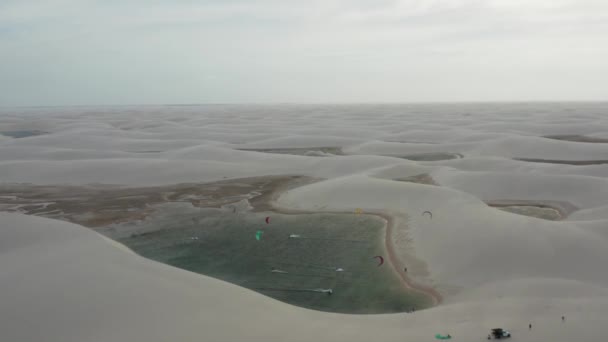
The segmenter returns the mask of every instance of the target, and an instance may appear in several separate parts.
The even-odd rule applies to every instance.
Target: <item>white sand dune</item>
[[[289,135],[291,136],[264,140],[243,144],[240,148],[277,148],[275,147],[288,148],[315,147],[347,146],[364,142],[363,139],[348,138],[335,136],[325,136],[293,135]]]
[[[608,150],[604,144],[594,144],[564,141],[549,139],[538,137],[527,137],[512,137],[493,140],[482,144],[478,144],[471,152],[471,154],[482,155],[500,156],[512,158],[534,158],[545,159],[568,160],[604,160],[608,159]]]
[[[360,176],[352,176],[323,182],[292,190],[279,198],[279,204],[286,207],[311,210],[320,205],[328,210],[348,210],[352,208],[362,208],[372,211],[404,211],[412,215],[408,229],[415,243],[416,255],[424,260],[432,271],[432,283],[456,287],[471,288],[490,281],[515,279],[519,277],[533,277],[538,274],[553,278],[576,279],[608,286],[608,275],[598,271],[608,260],[607,242],[603,237],[566,222],[553,222],[510,214],[488,207],[473,196],[445,188],[408,183],[397,183],[380,179],[370,180]],[[432,220],[422,215],[427,209],[434,213]]]
[[[509,199],[525,199],[566,201],[580,208],[589,208],[608,204],[608,181],[604,178],[573,175],[543,175],[536,173],[525,174],[508,172],[465,172],[446,169],[442,169],[432,173],[433,178],[443,185],[471,193],[484,200]]]
[[[470,156],[463,158],[435,162],[434,165],[444,165],[464,171],[510,172],[519,173],[544,174],[569,175],[581,175],[604,178],[608,178],[608,164],[594,165],[572,165],[544,163],[533,163],[497,157],[477,157]]]
[[[0,135],[0,183],[69,184],[107,183],[134,186],[217,181],[222,179],[269,175],[303,175],[326,180],[289,190],[278,197],[276,205],[285,209],[382,212],[396,218],[396,252],[402,262],[417,260],[408,273],[416,282],[436,288],[445,300],[440,306],[411,314],[360,316],[329,314],[297,308],[223,282],[143,259],[82,227],[47,219],[0,212],[0,336],[7,341],[364,341],[432,341],[436,333],[449,333],[458,341],[483,341],[490,328],[503,327],[513,331],[513,341],[603,341],[608,309],[608,274],[603,271],[608,260],[608,165],[543,164],[519,161],[512,158],[575,160],[608,159],[608,144],[551,140],[541,136],[560,134],[608,137],[606,104],[462,104],[458,105],[310,105],[74,107],[0,110],[0,131],[39,130],[47,134],[16,139]],[[579,208],[564,221],[550,221],[508,213],[485,205],[491,200],[565,201]],[[339,147],[349,155],[316,157],[246,151],[238,149]],[[409,161],[395,156],[430,153],[463,153],[462,159],[427,162]],[[438,186],[401,182],[392,180],[429,173]],[[421,214],[428,209],[433,212],[432,220]]]
[[[76,131],[58,134],[36,136],[25,139],[19,143],[37,146],[42,146],[62,148],[67,148],[74,147],[74,143],[77,142],[80,148],[95,149],[123,150],[124,151],[143,151],[158,150],[163,151],[195,145],[200,143],[200,141],[175,139],[170,140],[150,139],[143,139],[108,137],[100,135],[91,135],[86,132]]]
[[[571,215],[568,219],[572,221],[576,221],[578,220],[582,221],[589,220],[608,220],[608,205],[604,206],[600,206],[592,208],[577,211]]]
[[[18,145],[16,146],[5,146],[0,151],[0,160],[6,161],[9,160],[56,160],[54,161],[63,160],[99,159],[106,158],[124,158],[133,157],[132,153],[120,151],[71,148],[62,148],[39,146],[28,146]]]
[[[252,162],[234,160],[235,152],[228,150],[218,160],[208,159],[203,156],[191,159],[185,159],[176,154],[176,158],[162,159],[147,155],[140,158],[109,158],[69,160],[69,162],[44,160],[0,161],[3,182],[29,182],[41,184],[63,184],[110,183],[115,184],[142,185],[173,184],[183,182],[207,182],[230,178],[270,175],[295,174],[316,177],[333,177],[371,171],[381,167],[402,163],[397,159],[378,156],[354,156],[346,158],[339,157],[335,158],[301,157],[261,154],[260,158]]]
[[[577,282],[538,278],[489,284],[477,290],[477,294],[464,294],[461,301],[412,314],[361,316],[322,313],[294,307],[230,284],[147,260],[116,246],[92,231],[69,223],[17,214],[0,213],[0,280],[3,285],[0,297],[3,303],[0,322],[3,340],[19,342],[44,340],[50,342],[81,341],[218,341],[335,341],[339,340],[366,341],[379,338],[384,341],[432,341],[436,333],[450,333],[457,340],[482,341],[489,329],[498,326],[509,328],[514,335],[513,341],[597,341],[603,340],[607,289]],[[528,321],[534,324],[532,332],[527,329]],[[560,317],[567,314],[567,321],[562,323]]]
[[[346,149],[345,152],[352,154],[369,154],[392,155],[402,155],[422,153],[436,153],[440,152],[453,153],[458,153],[472,149],[475,144],[473,143],[469,143],[449,144],[449,147],[443,144],[427,144],[418,142],[416,143],[405,143],[376,141],[372,141]]]
[[[402,155],[420,153],[443,152],[460,153],[469,156],[498,156],[506,158],[522,158],[556,160],[608,160],[608,149],[602,144],[594,144],[564,141],[542,138],[543,137],[511,136],[507,137],[503,134],[495,136],[487,134],[484,139],[478,139],[466,142],[453,142],[448,144],[440,143],[419,143],[428,140],[419,136],[416,143],[381,142],[377,141],[368,142],[348,148],[346,152],[353,154],[375,154]],[[450,132],[445,132],[448,137]],[[442,132],[436,135],[443,135]]]

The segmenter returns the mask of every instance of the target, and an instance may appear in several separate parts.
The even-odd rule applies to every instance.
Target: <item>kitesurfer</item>
[[[375,256],[372,258],[377,258],[379,260],[379,264],[376,266],[381,266],[384,262],[384,258],[381,256]]]

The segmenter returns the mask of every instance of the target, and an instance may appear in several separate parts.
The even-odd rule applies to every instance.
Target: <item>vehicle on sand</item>
[[[494,338],[495,339],[511,338],[511,333],[508,331],[501,328],[495,328],[491,330],[491,334],[489,336],[488,334],[488,339]]]

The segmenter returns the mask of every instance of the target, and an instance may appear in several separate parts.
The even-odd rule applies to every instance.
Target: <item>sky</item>
[[[229,103],[412,102],[493,101],[595,101],[608,99],[608,0],[596,0],[241,0],[0,0],[0,106]]]

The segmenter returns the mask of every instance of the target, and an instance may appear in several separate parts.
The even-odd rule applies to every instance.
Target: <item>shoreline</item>
[[[372,215],[376,215],[382,218],[386,221],[385,244],[386,251],[394,271],[398,274],[406,288],[415,291],[422,293],[431,298],[434,306],[438,306],[442,301],[442,296],[438,291],[430,287],[417,284],[410,278],[408,277],[406,273],[401,267],[401,265],[397,266],[400,260],[395,252],[392,241],[392,231],[395,226],[395,221],[393,217],[387,214],[381,213],[369,213]]]
[[[364,212],[363,214],[376,216],[380,218],[384,221],[385,229],[385,236],[383,245],[387,255],[389,263],[393,271],[397,275],[404,289],[420,293],[431,299],[432,307],[438,306],[442,301],[442,296],[438,291],[430,287],[421,285],[416,283],[410,278],[406,274],[401,268],[399,260],[393,247],[392,238],[392,232],[395,225],[395,221],[393,217],[386,213],[378,212]],[[289,190],[289,183],[275,188],[267,202],[270,210],[280,214],[286,214],[290,215],[299,214],[316,214],[320,213],[331,214],[352,214],[352,212],[344,211],[334,211],[320,210],[316,211],[288,208],[279,206],[276,200],[284,192]]]
[[[316,210],[302,210],[280,207],[276,201],[281,194],[295,188],[320,181],[323,179],[291,175],[267,176],[234,179],[208,183],[187,183],[164,186],[129,188],[106,186],[97,186],[92,188],[84,186],[42,186],[19,184],[5,187],[4,192],[12,196],[0,201],[0,205],[8,206],[1,211],[19,211],[14,208],[21,208],[21,213],[36,216],[45,216],[78,224],[99,232],[112,225],[127,222],[144,220],[154,213],[154,205],[173,203],[189,203],[194,207],[219,209],[224,206],[236,203],[244,199],[248,200],[253,212],[273,211],[284,214],[315,214],[319,213],[340,214],[353,214],[353,211],[327,211],[322,208]],[[393,217],[383,212],[366,212],[365,214],[374,215],[384,220],[385,234],[383,248],[393,271],[398,277],[404,289],[420,293],[430,298],[433,307],[441,303],[441,296],[435,289],[415,283],[403,270],[392,241],[392,233],[396,224]],[[67,198],[63,198],[68,189],[72,195]],[[117,202],[124,207],[116,211]],[[228,201],[226,196],[236,197]]]
[[[396,254],[392,245],[391,235],[394,224],[394,219],[390,216],[384,213],[372,212],[364,212],[363,215],[371,215],[379,217],[384,221],[385,227],[385,236],[383,245],[393,272],[397,274],[403,287],[408,290],[420,293],[431,299],[432,305],[431,307],[437,306],[441,303],[443,299],[440,293],[436,290],[432,288],[415,283],[412,279],[408,277],[398,264],[399,264],[399,259]],[[272,211],[281,214],[293,215],[302,214],[352,214],[351,212],[343,211],[313,211],[287,208],[277,206],[276,203],[271,203]]]

